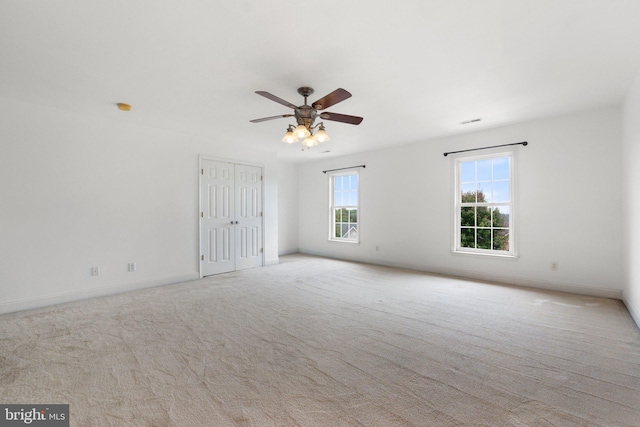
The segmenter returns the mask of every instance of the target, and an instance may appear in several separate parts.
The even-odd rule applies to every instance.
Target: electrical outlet
[[[559,269],[559,263],[557,262],[551,262],[551,270],[554,271],[558,271]]]
[[[136,263],[134,262],[130,263],[128,263],[128,270],[129,272],[133,272],[136,271]]]
[[[92,267],[91,270],[91,276],[99,276],[99,267]]]

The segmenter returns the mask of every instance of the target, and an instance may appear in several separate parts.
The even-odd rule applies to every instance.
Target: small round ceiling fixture
[[[123,103],[117,103],[118,110],[119,109],[123,111],[129,111],[131,110],[131,106],[129,104]]]

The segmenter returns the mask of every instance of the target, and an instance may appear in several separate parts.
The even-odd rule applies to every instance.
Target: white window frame
[[[329,240],[337,242],[356,243],[360,243],[360,232],[361,216],[359,199],[360,193],[360,176],[359,171],[355,170],[353,171],[330,173],[329,176]],[[336,224],[335,217],[335,208],[357,208],[357,234],[355,239],[344,238],[340,237],[335,237],[335,228]],[[336,177],[341,177],[344,176],[358,176],[356,205],[335,205],[334,189]]]
[[[454,176],[454,226],[452,252],[456,254],[462,254],[481,255],[494,257],[511,258],[518,258],[517,247],[516,188],[516,152],[512,149],[488,152],[482,154],[468,155],[458,155],[453,158],[454,164],[453,170]],[[461,202],[460,194],[462,193],[460,168],[462,163],[473,161],[478,161],[499,158],[508,156],[510,163],[509,173],[510,201],[507,203],[501,202],[496,204],[492,203],[480,204],[489,207],[499,205],[507,205],[509,208],[509,224],[508,228],[509,238],[509,251],[503,251],[491,249],[470,248],[461,246],[461,209],[465,204]]]

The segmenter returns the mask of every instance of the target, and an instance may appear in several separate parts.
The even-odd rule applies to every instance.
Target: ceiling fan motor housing
[[[314,122],[318,115],[316,110],[312,107],[305,104],[305,105],[299,107],[294,110],[294,114],[297,121],[298,125],[303,125],[309,129],[311,128]]]

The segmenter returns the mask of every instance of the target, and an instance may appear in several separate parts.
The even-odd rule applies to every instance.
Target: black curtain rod
[[[520,145],[527,146],[529,142],[526,141],[522,142],[507,144],[491,146],[478,148],[463,150],[458,151],[446,152],[444,154],[445,157],[450,154],[460,153],[465,152],[480,150],[492,148],[502,147],[507,146]]]
[[[325,170],[321,172],[325,173],[329,172],[343,170],[357,168],[366,168],[366,165],[362,164],[364,165],[360,165],[348,167],[335,169]]]

